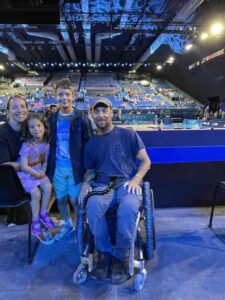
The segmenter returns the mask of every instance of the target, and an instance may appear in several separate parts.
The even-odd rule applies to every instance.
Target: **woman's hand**
[[[36,172],[38,173],[34,176],[38,179],[42,179],[46,176],[45,172],[41,171],[40,172]]]

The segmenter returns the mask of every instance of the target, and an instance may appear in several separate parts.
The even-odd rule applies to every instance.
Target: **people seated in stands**
[[[62,217],[65,222],[65,226],[55,235],[55,240],[59,241],[73,232],[74,226],[70,214],[70,210],[68,200],[70,201],[76,214],[78,197],[80,190],[80,183],[82,182],[85,171],[83,163],[83,151],[86,143],[92,135],[92,130],[90,122],[87,117],[86,117],[72,107],[75,94],[72,84],[69,79],[64,78],[56,83],[55,92],[59,107],[59,111],[50,116],[49,120],[51,135],[50,152],[48,164],[48,175],[53,184],[59,210]]]
[[[121,121],[122,119],[122,113],[121,109],[118,109],[116,112],[116,119],[117,121]]]
[[[59,107],[55,104],[51,104],[49,107],[50,111],[53,113],[57,112],[58,108]]]
[[[49,105],[49,108],[45,109],[44,115],[46,116],[44,117],[48,119],[52,113],[54,113],[58,111],[58,106],[56,104],[53,104]]]
[[[94,134],[95,132],[96,134],[97,128],[92,116],[92,110],[90,104],[87,108],[87,116],[91,123],[91,126]]]
[[[51,184],[46,174],[47,163],[49,151],[49,145],[50,135],[49,128],[46,121],[38,114],[32,114],[27,118],[27,123],[24,129],[24,142],[21,147],[19,160],[21,169],[18,173],[18,175],[26,192],[30,193],[31,197],[32,221],[31,231],[33,236],[36,236],[43,244],[50,244],[54,241],[50,233],[46,234],[44,233],[41,223],[48,229],[54,229],[55,226],[48,213],[48,206],[50,201],[52,190]],[[43,162],[29,167],[29,162],[37,162],[42,157],[44,157]]]
[[[104,189],[110,181],[110,175],[117,175],[118,177],[116,185],[109,193],[102,196],[91,196],[88,201],[87,206],[87,212],[88,222],[90,229],[94,236],[95,247],[98,251],[98,260],[96,265],[92,272],[92,276],[98,280],[107,279],[112,262],[111,279],[111,284],[120,284],[128,278],[127,268],[130,248],[135,227],[135,223],[142,197],[142,190],[140,184],[144,176],[150,167],[150,161],[146,152],[143,142],[135,131],[118,127],[112,125],[112,104],[106,99],[100,99],[95,102],[93,106],[93,117],[98,129],[98,134],[91,139],[87,144],[85,148],[85,166],[87,170],[87,181],[82,184],[81,192],[79,198],[80,203],[87,193],[93,189]],[[117,214],[117,223],[116,244],[112,245],[105,216],[106,210],[114,205],[118,205]],[[136,159],[141,163],[136,171]],[[95,182],[92,186],[91,183],[95,178]]]

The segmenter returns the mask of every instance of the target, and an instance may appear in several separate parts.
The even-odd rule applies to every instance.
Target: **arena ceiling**
[[[0,24],[0,62],[6,64],[9,70],[53,70],[63,67],[76,68],[88,67],[93,68],[105,68],[109,66],[113,69],[123,68],[131,70],[137,70],[145,63],[150,64],[153,56],[163,45],[167,45],[172,52],[181,54],[186,43],[193,39],[206,19],[204,12],[210,13],[207,7],[216,7],[220,10],[224,2],[219,0],[115,0],[66,0],[56,1],[32,0],[26,1],[0,0],[0,23],[3,16],[11,13],[16,17],[22,10],[25,21],[27,16],[36,16],[39,12],[40,23],[51,21],[59,16],[59,24],[33,24],[32,20],[24,24]],[[56,12],[59,6],[59,13]]]

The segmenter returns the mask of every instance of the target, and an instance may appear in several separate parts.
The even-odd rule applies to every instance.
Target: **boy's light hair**
[[[69,78],[64,78],[62,79],[57,81],[54,88],[55,93],[57,93],[57,90],[60,88],[68,89],[72,91],[70,92],[74,93],[72,94],[75,95],[75,91],[73,87],[72,83]]]

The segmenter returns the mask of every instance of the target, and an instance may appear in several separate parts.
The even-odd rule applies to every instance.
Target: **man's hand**
[[[92,187],[86,182],[84,182],[81,184],[80,193],[78,199],[78,203],[80,204],[82,203],[84,198],[88,193],[92,191]]]
[[[139,184],[140,184],[140,181],[135,177],[133,178],[129,181],[125,182],[123,186],[128,189],[128,193],[139,195],[143,194],[142,193],[142,189]]]

